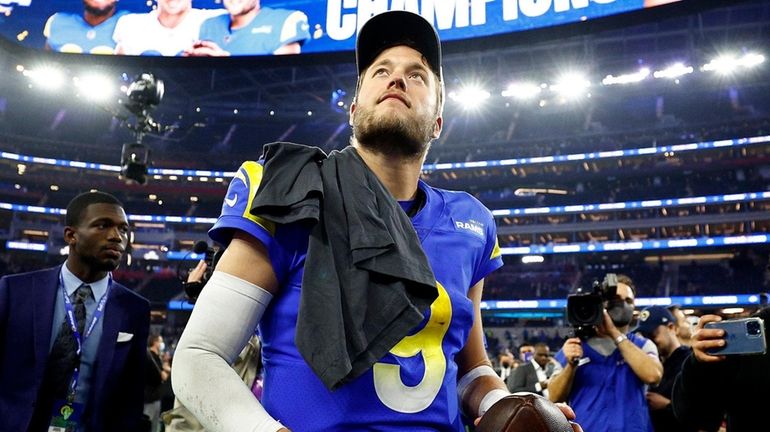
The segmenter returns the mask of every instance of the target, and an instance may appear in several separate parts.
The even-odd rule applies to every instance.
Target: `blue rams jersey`
[[[125,14],[122,10],[95,27],[86,22],[81,14],[61,13],[56,13],[49,18],[45,26],[44,31],[48,46],[55,51],[71,53],[106,54],[113,54],[116,45],[113,39],[113,33],[119,17]]]
[[[308,19],[304,12],[281,9],[262,7],[251,23],[241,28],[235,29],[230,28],[230,16],[226,14],[210,18],[203,23],[200,30],[200,39],[215,42],[224,50],[233,55],[258,55],[271,54],[282,46],[296,42],[303,43],[310,37]]]
[[[473,303],[467,296],[469,289],[492,271],[503,265],[496,239],[496,229],[492,215],[482,204],[468,194],[437,189],[420,182],[419,187],[426,195],[425,205],[410,219],[437,279],[438,297],[425,313],[423,322],[391,349],[389,353],[364,374],[331,393],[303,360],[294,342],[303,272],[310,228],[296,224],[275,226],[249,214],[251,203],[262,176],[262,164],[246,161],[231,182],[218,220],[209,232],[211,238],[222,244],[228,244],[235,230],[244,230],[264,243],[281,287],[264,314],[258,329],[263,342],[264,386],[262,402],[268,412],[292,430],[301,431],[377,430],[390,431],[463,431],[457,392],[457,367],[454,358],[465,344],[474,320]]]

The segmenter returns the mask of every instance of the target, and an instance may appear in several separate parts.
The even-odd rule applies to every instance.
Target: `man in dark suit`
[[[541,342],[534,345],[534,356],[527,362],[522,364],[513,370],[507,381],[508,388],[511,393],[520,392],[527,392],[536,393],[547,397],[547,388],[550,377],[557,368],[562,368],[555,362],[550,360],[549,348],[547,344]]]
[[[149,302],[113,280],[110,272],[117,268],[127,245],[129,226],[121,202],[107,193],[93,192],[78,195],[68,204],[64,237],[69,247],[69,255],[64,265],[45,270],[3,277],[0,281],[0,431],[48,431],[50,424],[77,431],[136,431],[142,421],[145,343],[149,329]]]

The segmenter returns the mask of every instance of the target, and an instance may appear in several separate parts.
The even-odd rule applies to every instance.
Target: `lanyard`
[[[62,274],[60,272],[60,284],[62,288],[65,310],[65,316],[72,331],[77,344],[77,349],[76,354],[80,357],[82,351],[82,347],[86,340],[91,334],[97,323],[103,315],[106,304],[113,282],[111,274],[109,276],[107,288],[105,293],[101,298],[94,313],[90,323],[85,329],[85,332],[82,338],[79,332],[76,319],[74,313],[74,307],[70,298],[67,294]],[[75,395],[79,376],[79,365],[73,372],[68,399],[73,400]]]

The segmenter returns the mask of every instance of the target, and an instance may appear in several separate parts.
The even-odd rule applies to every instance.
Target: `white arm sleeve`
[[[227,432],[231,431],[274,432],[284,427],[269,415],[230,365],[253,334],[272,295],[260,287],[221,271],[215,271],[199,297],[176,349],[172,370],[172,383],[175,394],[179,399],[208,430]]]

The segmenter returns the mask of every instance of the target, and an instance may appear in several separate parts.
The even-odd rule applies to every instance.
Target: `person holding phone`
[[[756,431],[760,425],[766,424],[766,411],[770,403],[770,394],[766,391],[770,386],[770,355],[766,352],[762,354],[727,355],[710,355],[709,351],[726,346],[725,331],[720,328],[707,328],[707,323],[723,321],[721,317],[716,315],[704,315],[700,319],[692,338],[692,355],[683,363],[681,372],[675,381],[672,398],[672,405],[676,417],[685,424],[705,430],[716,430],[725,417],[728,432]],[[765,307],[754,315],[766,321],[770,318],[770,308]]]

